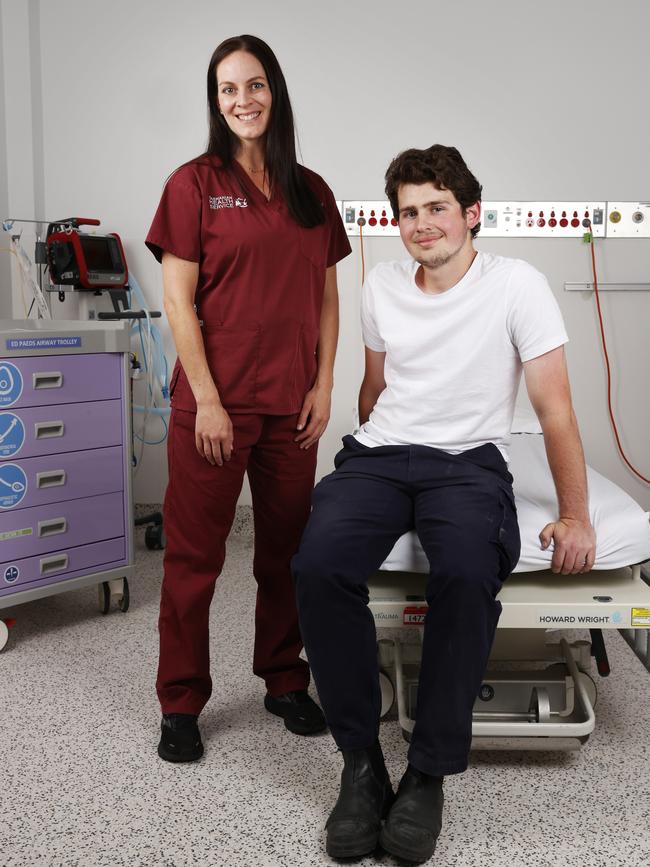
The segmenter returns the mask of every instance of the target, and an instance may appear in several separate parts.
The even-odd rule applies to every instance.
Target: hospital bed
[[[473,710],[473,749],[579,749],[595,727],[596,684],[592,676],[594,665],[602,677],[610,672],[602,631],[617,629],[650,671],[650,582],[640,564],[650,558],[650,515],[619,487],[588,467],[590,515],[597,535],[597,557],[592,572],[574,576],[556,575],[549,570],[553,549],[541,550],[538,534],[545,525],[556,518],[557,501],[539,423],[524,415],[514,424],[509,455],[522,542],[520,561],[499,594],[502,612],[487,671]],[[429,564],[414,530],[401,537],[377,574],[369,581],[370,606],[377,628],[383,717],[396,705],[398,718],[404,737],[408,740],[414,726],[423,624],[427,608],[424,591]],[[573,640],[566,630],[585,630],[586,637]]]

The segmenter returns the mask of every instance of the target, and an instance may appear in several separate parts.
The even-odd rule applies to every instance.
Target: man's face
[[[403,184],[398,188],[399,227],[402,240],[411,256],[420,264],[429,268],[437,268],[445,265],[462,250],[471,248],[471,236],[469,231],[480,221],[480,202],[468,207],[464,215],[458,201],[450,190],[439,190],[432,182],[424,184]]]

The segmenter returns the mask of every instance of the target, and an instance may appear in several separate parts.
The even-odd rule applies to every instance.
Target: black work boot
[[[265,708],[271,713],[284,719],[286,728],[294,734],[303,735],[311,735],[325,731],[327,724],[322,711],[309,695],[306,689],[290,691],[274,698],[268,692],[264,700]]]
[[[161,737],[158,747],[158,755],[165,760],[171,762],[188,762],[198,760],[203,754],[204,750],[197,722],[198,716],[187,714],[163,714],[161,725]]]
[[[396,797],[380,836],[380,845],[389,853],[405,860],[420,863],[429,859],[433,854],[441,828],[444,798],[443,791],[443,778],[427,775],[409,765],[399,784]]]
[[[394,799],[394,795],[378,740],[371,748],[343,751],[344,764],[338,800],[326,823],[326,852],[334,858],[360,857],[371,852],[376,848],[382,820],[386,815]]]

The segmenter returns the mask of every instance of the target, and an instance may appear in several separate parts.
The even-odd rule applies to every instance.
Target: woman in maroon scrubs
[[[179,168],[168,180],[146,242],[163,267],[164,303],[179,357],[170,384],[172,410],[168,444],[169,480],[163,512],[167,539],[159,625],[160,653],[157,688],[163,714],[159,756],[170,761],[193,761],[204,753],[196,719],[211,695],[208,627],[209,609],[245,471],[252,491],[255,536],[254,575],[258,583],[253,671],[266,682],[265,706],[297,734],[310,734],[326,728],[321,709],[308,697],[309,668],[299,655],[302,648],[289,565],[308,517],[315,472],[317,443],[328,422],[338,328],[337,262],[351,251],[334,199],[324,180],[296,162],[293,118],[284,76],[271,49],[257,37],[243,36],[221,42],[211,58],[207,80],[210,132],[207,152]]]

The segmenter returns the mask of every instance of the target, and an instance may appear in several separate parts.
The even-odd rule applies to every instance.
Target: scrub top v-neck
[[[164,251],[200,265],[195,301],[202,328],[207,360],[224,407],[230,412],[288,415],[298,411],[316,376],[316,355],[326,270],[352,252],[331,190],[318,175],[302,167],[307,180],[324,207],[325,223],[309,229],[300,226],[292,217],[282,196],[274,190],[269,200],[247,177],[244,169],[235,161],[227,168],[215,157],[208,155],[184,165],[169,178],[145,243],[160,262]],[[196,405],[183,369],[178,361],[170,384],[173,407],[195,413]]]

